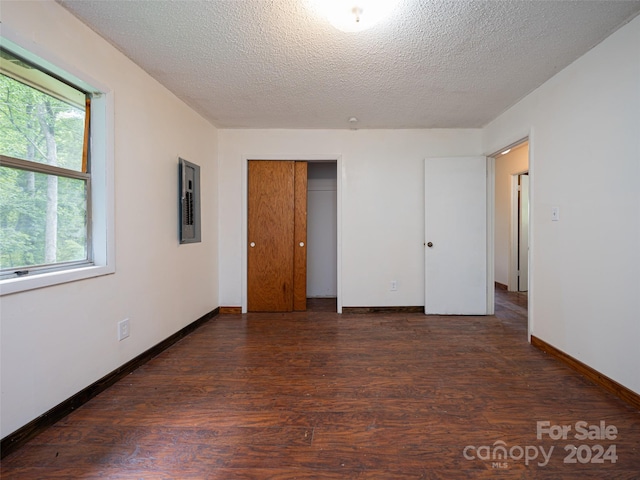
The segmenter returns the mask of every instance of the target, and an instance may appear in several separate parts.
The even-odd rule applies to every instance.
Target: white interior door
[[[445,157],[441,158],[426,158],[425,164],[425,314],[482,315],[487,314],[487,162],[485,157]]]
[[[519,257],[518,264],[518,291],[528,291],[528,256],[529,246],[528,242],[529,232],[529,178],[528,174],[521,174],[519,177],[520,190],[519,215],[519,242],[518,253]]]

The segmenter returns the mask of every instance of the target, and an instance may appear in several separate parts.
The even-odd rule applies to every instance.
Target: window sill
[[[12,294],[76,281],[111,274],[115,272],[115,268],[109,265],[95,266],[95,265],[59,271],[35,274],[31,277],[27,276],[23,277],[6,279],[0,281],[0,296]]]

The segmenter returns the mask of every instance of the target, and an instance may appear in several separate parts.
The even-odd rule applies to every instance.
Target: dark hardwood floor
[[[220,315],[2,460],[2,479],[121,479],[529,479],[640,479],[640,413],[580,375],[527,343],[526,295],[497,291],[495,317],[446,317],[417,314],[335,315],[335,303],[313,300],[307,313],[279,314]],[[583,421],[595,437],[603,424],[608,438],[577,440]],[[571,427],[566,440],[549,438],[563,427]],[[537,422],[549,422],[543,435],[537,439]],[[505,451],[506,459],[494,456]]]

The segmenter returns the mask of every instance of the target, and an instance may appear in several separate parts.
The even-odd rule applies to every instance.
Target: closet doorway
[[[249,161],[248,170],[248,240],[247,252],[248,310],[254,312],[285,312],[306,310],[307,186],[307,163],[303,161]]]
[[[307,219],[308,248],[307,255],[307,298],[312,299],[335,299],[337,295],[337,167],[336,162],[308,162]]]
[[[339,174],[341,162],[339,157],[332,159],[299,158],[293,159],[268,158],[264,159],[245,159],[245,202],[243,227],[246,246],[243,252],[243,311],[269,311],[274,312],[305,311],[308,297],[313,302],[321,301],[324,309],[327,300],[332,302],[332,310],[341,313],[340,284],[340,194],[341,184]]]

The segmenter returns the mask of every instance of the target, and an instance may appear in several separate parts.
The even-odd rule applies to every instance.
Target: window
[[[69,263],[89,261],[87,199],[90,198],[90,176],[87,144],[88,138],[90,98],[86,93],[71,87],[37,69],[6,51],[0,50],[0,223],[0,271],[3,276],[26,275],[45,268],[56,267]]]
[[[86,82],[63,71],[17,47],[13,49],[0,48],[0,293],[5,294],[113,272],[111,227],[113,220],[109,199],[111,167],[107,150],[107,95]]]

